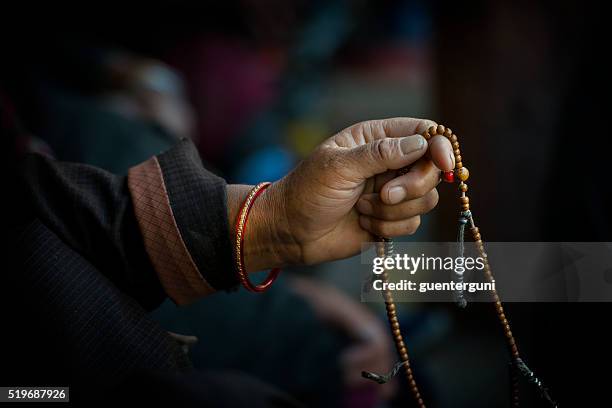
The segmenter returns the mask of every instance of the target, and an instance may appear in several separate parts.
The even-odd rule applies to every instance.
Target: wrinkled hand
[[[286,193],[285,210],[291,235],[300,246],[302,263],[310,264],[350,256],[359,251],[363,242],[372,241],[378,236],[392,237],[415,233],[420,223],[420,215],[428,212],[437,205],[438,197],[436,186],[440,180],[439,170],[452,170],[454,162],[451,144],[445,137],[439,136],[432,138],[429,144],[430,158],[424,157],[428,146],[427,142],[420,134],[435,123],[427,120],[407,118],[394,118],[363,122],[347,128],[324,142],[317,150],[282,181]],[[408,173],[398,177],[397,170],[409,165],[413,165]]]
[[[363,122],[345,129],[324,142],[288,175],[270,187],[253,208],[254,215],[253,228],[265,233],[252,232],[260,237],[247,238],[246,263],[249,271],[285,264],[311,264],[344,258],[358,253],[363,242],[373,241],[376,236],[392,237],[415,233],[420,223],[420,215],[428,212],[437,204],[438,198],[436,187],[440,179],[440,170],[449,171],[455,167],[451,143],[443,136],[434,136],[428,143],[420,134],[435,123],[428,120],[408,118],[393,118]],[[397,170],[412,165],[408,173],[399,176]]]

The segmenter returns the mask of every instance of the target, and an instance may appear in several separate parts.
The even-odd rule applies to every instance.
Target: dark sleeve
[[[174,148],[130,169],[127,177],[121,177],[87,165],[59,162],[37,155],[26,157],[24,170],[26,191],[35,216],[56,232],[65,242],[91,262],[123,291],[145,304],[161,300],[165,294],[179,304],[186,304],[214,291],[234,287],[237,283],[228,224],[225,181],[204,169],[196,150],[190,141],[183,140]]]

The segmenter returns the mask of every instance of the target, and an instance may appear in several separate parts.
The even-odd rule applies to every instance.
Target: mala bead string
[[[391,292],[386,284],[389,280],[388,270],[384,270],[380,277],[384,284],[383,296],[388,319],[391,329],[394,341],[400,360],[387,375],[383,375],[365,371],[361,372],[363,377],[377,382],[382,385],[387,382],[398,373],[403,366],[409,388],[419,408],[425,408],[426,406],[420,392],[414,377],[406,345],[403,338],[394,300]],[[378,237],[376,245],[377,256],[383,258],[390,257],[394,254],[393,242],[390,238]]]
[[[480,256],[483,260],[485,277],[491,284],[494,280],[480,232],[474,221],[474,218],[470,210],[470,201],[467,195],[468,187],[466,182],[469,177],[469,170],[463,165],[460,147],[457,137],[450,129],[441,125],[431,127],[421,134],[428,142],[432,136],[443,135],[451,142],[455,160],[455,167],[453,172],[445,172],[442,176],[442,180],[452,183],[457,178],[460,182],[459,186],[461,210],[459,247],[463,248],[463,236],[461,232],[468,224],[475,244]],[[502,326],[511,357],[512,365],[516,367],[511,375],[511,406],[518,407],[519,395],[517,371],[537,387],[544,399],[553,407],[558,407],[542,383],[522,360],[502,304],[496,289],[491,291],[497,316]],[[425,404],[415,381],[408,354],[401,332],[394,302],[391,292],[387,289],[383,293],[388,317],[397,351],[400,357],[400,362],[396,364],[389,374],[385,375],[363,372],[363,376],[378,382],[387,382],[403,366],[410,389],[419,408],[424,408]],[[377,245],[377,256],[386,257],[393,255],[392,239],[379,237]],[[388,282],[388,272],[386,269],[381,275],[383,282]],[[399,173],[404,174],[408,169],[401,169]]]
[[[455,161],[455,175],[460,180],[459,191],[460,189],[461,216],[465,217],[470,223],[470,229],[479,254],[484,262],[485,277],[491,284],[494,280],[480,232],[474,221],[470,208],[470,203],[469,198],[466,193],[468,189],[466,181],[469,177],[469,170],[463,166],[459,143],[455,134],[449,128],[439,125],[430,127],[423,136],[428,139],[436,135],[443,135],[448,138],[452,145]],[[546,401],[552,406],[556,406],[549,394],[547,390],[542,383],[522,360],[502,304],[497,291],[494,289],[492,293],[497,315],[503,329],[512,359],[516,364],[520,373],[536,386]],[[512,381],[512,399],[511,403],[513,406],[518,405],[518,381]]]

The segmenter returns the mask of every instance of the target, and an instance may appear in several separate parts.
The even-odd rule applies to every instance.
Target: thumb
[[[395,138],[381,138],[351,149],[348,152],[350,164],[359,177],[365,179],[384,172],[391,169],[399,169],[413,163],[423,156],[427,150],[427,142],[422,135],[417,135]]]

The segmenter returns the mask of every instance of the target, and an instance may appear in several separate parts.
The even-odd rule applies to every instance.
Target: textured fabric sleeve
[[[167,294],[178,304],[187,304],[216,290],[234,288],[238,282],[235,270],[228,222],[225,181],[204,169],[197,151],[191,142],[183,139],[178,146],[131,169],[128,174],[128,184],[147,253]]]
[[[59,162],[33,154],[25,160],[25,192],[35,214],[65,242],[82,255],[111,280],[119,289],[132,296],[147,308],[155,307],[167,295],[178,304],[185,304],[216,290],[230,288],[236,285],[226,206],[226,186],[223,180],[205,170],[194,146],[188,141],[181,141],[176,147],[131,169],[127,177],[116,176],[92,166]]]

